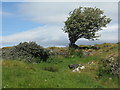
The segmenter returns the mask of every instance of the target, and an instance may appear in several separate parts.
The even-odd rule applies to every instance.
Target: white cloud
[[[107,16],[113,19],[112,22],[117,22],[118,18],[117,19],[118,15],[118,4],[116,3],[111,2],[105,3],[106,2],[94,3],[96,2],[92,3],[82,3],[84,2],[78,3],[66,3],[62,2],[58,3],[53,2],[55,3],[49,3],[45,2],[45,3],[43,2],[39,3],[33,2],[35,3],[28,3],[20,4],[19,7],[19,11],[20,15],[21,15],[25,18],[29,20],[31,20],[35,22],[43,23],[48,24],[59,24],[57,23],[61,24],[65,21],[67,16],[68,16],[69,12],[80,6],[87,7],[85,6],[90,7],[97,7],[103,10],[104,10],[106,16]]]
[[[23,32],[16,34],[2,37],[3,39],[3,46],[8,45],[19,44],[17,43],[28,41],[35,41],[39,44],[45,47],[52,46],[67,46],[69,42],[68,39],[67,34],[64,33],[61,29],[61,27],[57,26],[42,26],[44,27],[39,27],[32,30],[31,30],[24,32]],[[94,41],[89,41],[85,39],[80,39],[75,43],[80,44],[92,44],[104,42],[117,42],[118,38],[118,33],[116,33],[116,27],[115,25],[110,27],[115,27],[111,29],[111,32],[108,27],[107,29],[100,32],[101,34],[100,40],[96,41],[92,42]],[[109,32],[106,32],[107,31]]]
[[[64,3],[23,3],[25,4],[21,4],[19,7],[19,13],[29,20],[30,20],[41,23],[48,24],[62,24],[65,20],[68,15],[68,14],[73,8],[72,9],[73,5],[71,5],[69,6],[68,4]],[[70,8],[67,8],[68,7]]]
[[[80,39],[75,43],[80,44],[92,44],[104,42],[117,42],[118,38],[117,32],[118,34],[117,27],[117,15],[118,17],[117,10],[117,3],[23,3],[19,5],[19,15],[20,15],[25,18],[24,19],[32,21],[39,23],[46,24],[46,26],[40,27],[38,27],[32,30],[27,31],[12,35],[7,36],[3,36],[3,45],[17,44],[21,42],[28,41],[35,41],[41,45],[44,46],[67,46],[69,42],[68,39],[67,34],[66,34],[60,29],[64,26],[63,24],[67,17],[69,12],[80,6],[90,6],[95,7],[95,6],[104,10],[106,16],[110,17],[113,19],[111,23],[111,24],[108,25],[108,28],[103,28],[106,29],[100,32],[101,35],[100,40],[96,41],[89,41],[84,39]]]
[[[62,45],[62,46],[66,44],[67,44],[68,40],[67,39],[67,34],[64,33],[61,29],[61,27],[57,26],[42,26],[44,27],[39,27],[32,30],[26,31],[27,32],[22,32],[17,34],[6,36],[3,37],[3,45],[12,44],[17,44],[21,42],[30,41],[35,41],[41,45],[43,46],[60,45],[58,46]],[[63,41],[64,43],[64,44],[62,43]]]
[[[113,33],[118,33],[118,24],[114,24],[116,25],[109,25],[105,28],[101,28],[104,30],[100,33],[104,34],[102,33],[108,33],[106,32]]]
[[[118,40],[118,24],[117,24],[110,26],[106,28],[104,28],[104,30],[100,32],[101,35],[100,40],[103,41],[109,42],[107,41],[113,42],[117,42]]]

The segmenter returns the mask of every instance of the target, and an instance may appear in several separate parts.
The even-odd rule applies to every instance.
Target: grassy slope
[[[112,49],[106,48],[99,50],[97,50],[95,54],[90,56],[81,58],[77,57],[69,58],[65,58],[61,56],[57,56],[53,57],[55,62],[49,63],[43,63],[45,62],[38,64],[31,64],[25,63],[21,61],[11,60],[5,60],[2,65],[3,67],[3,88],[117,88],[118,86],[118,82],[116,77],[109,76],[105,76],[100,79],[97,78],[96,72],[98,67],[98,63],[97,62],[102,58],[112,53],[116,53],[117,49],[117,47],[116,46],[112,46]],[[70,63],[81,63],[86,66],[86,69],[85,69],[79,73],[80,72],[72,72],[67,66],[68,64],[72,64]],[[44,70],[45,67],[53,67],[58,69],[58,71],[54,72],[52,72]],[[86,64],[90,61],[94,61],[94,64],[90,65]],[[110,79],[111,78],[113,79]]]

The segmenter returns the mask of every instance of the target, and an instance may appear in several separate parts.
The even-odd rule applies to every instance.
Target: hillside
[[[3,59],[2,64],[1,63],[3,71],[2,74],[3,84],[2,82],[3,88],[116,88],[120,87],[118,81],[119,81],[118,78],[119,71],[117,72],[114,71],[118,70],[118,66],[116,70],[114,70],[111,69],[114,69],[115,68],[109,65],[117,65],[116,63],[118,59],[118,44],[105,43],[103,44],[97,44],[93,46],[87,45],[83,45],[79,46],[82,47],[81,49],[73,50],[74,49],[68,50],[68,47],[64,48],[53,47],[45,48],[48,50],[52,53],[51,55],[46,62],[34,63],[30,63],[23,60],[12,59],[10,60]],[[68,65],[70,64],[82,64],[85,68],[75,72],[73,72],[73,69],[69,69]],[[10,48],[10,47],[6,48],[1,49],[4,50]],[[110,69],[112,71],[110,73]],[[106,62],[109,61],[108,63]]]

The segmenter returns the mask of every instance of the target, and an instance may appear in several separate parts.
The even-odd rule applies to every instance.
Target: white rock
[[[71,71],[74,72],[75,72],[75,70]]]
[[[72,72],[74,72],[79,71],[79,67],[75,68]]]
[[[75,69],[77,70],[75,71],[79,71],[79,67]]]
[[[85,67],[86,66],[82,66],[81,68],[80,66],[80,69],[84,69]]]
[[[94,62],[91,62],[92,65]]]
[[[90,64],[90,62],[87,63]]]

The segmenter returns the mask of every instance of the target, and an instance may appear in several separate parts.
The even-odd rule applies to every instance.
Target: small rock
[[[75,68],[72,72],[74,72],[79,71],[79,67]]]
[[[71,69],[75,69],[82,64],[70,64],[67,66]]]
[[[84,69],[85,67],[86,66],[82,66],[81,68],[80,66],[80,69]]]
[[[109,78],[109,80],[112,80],[112,78]]]
[[[94,62],[91,62],[92,65]]]

